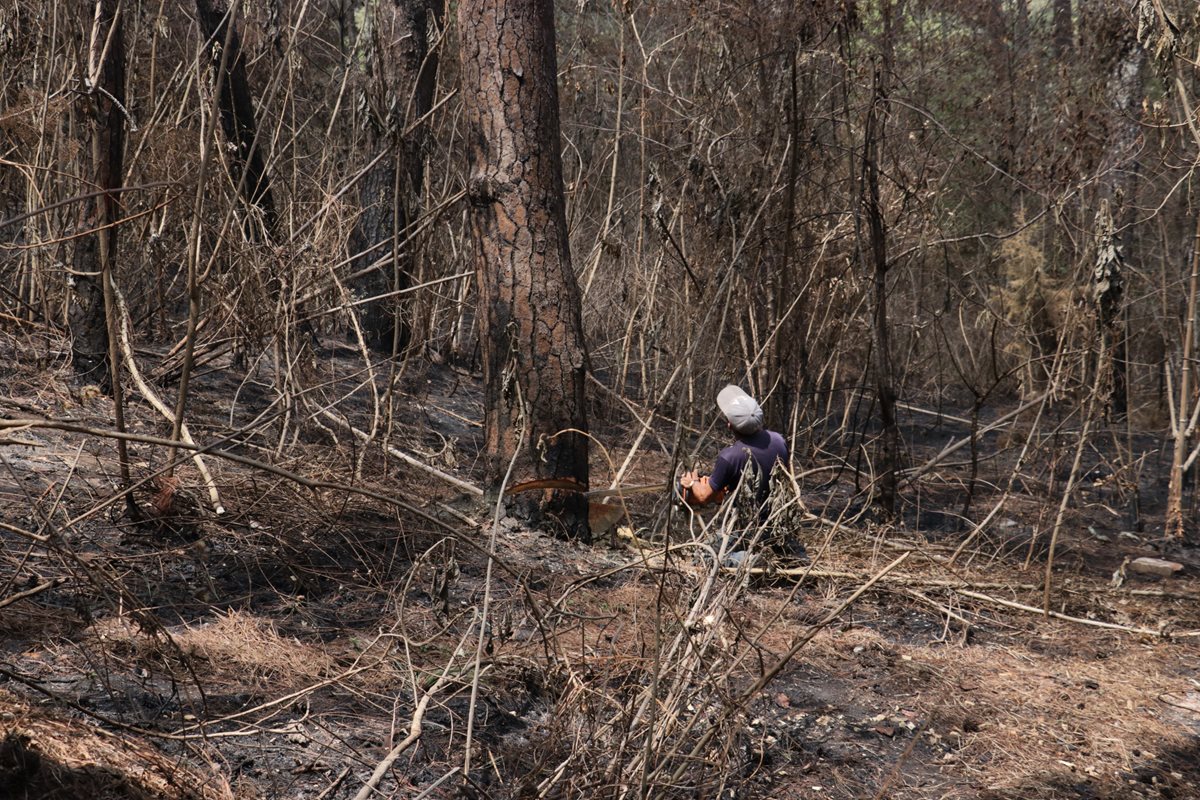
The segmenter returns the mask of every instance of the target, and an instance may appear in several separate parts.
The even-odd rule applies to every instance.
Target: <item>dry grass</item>
[[[169,758],[141,739],[101,728],[84,725],[33,706],[7,691],[0,690],[0,770],[0,794],[7,797],[70,798],[86,797],[92,800],[231,800],[235,797],[227,781],[214,770],[202,773],[176,758]]]
[[[169,630],[174,647],[167,648],[162,639],[145,633],[126,617],[109,618],[92,626],[91,633],[107,646],[122,649],[139,659],[155,660],[182,655],[190,660],[192,668],[210,680],[237,684],[261,690],[269,686],[273,691],[307,684],[327,676],[334,671],[336,659],[322,648],[279,634],[274,621],[248,613],[233,610],[216,614],[207,622]]]

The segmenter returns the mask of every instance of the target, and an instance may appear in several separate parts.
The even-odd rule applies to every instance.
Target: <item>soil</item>
[[[315,410],[326,407],[366,430],[376,403],[353,351],[331,347],[309,365],[304,398],[276,397],[268,365],[215,362],[195,382],[188,420],[196,440],[305,477],[316,486],[213,454],[208,457],[226,513],[217,516],[190,461],[164,481],[165,448],[129,445],[139,507],[167,512],[132,522],[113,498],[119,474],[113,440],[43,427],[4,431],[0,480],[0,798],[352,798],[408,731],[423,697],[420,739],[402,752],[378,782],[379,797],[642,796],[700,797],[849,798],[1200,798],[1200,552],[1155,544],[1162,515],[1162,437],[1105,424],[1087,449],[1047,566],[1051,539],[1078,438],[1078,419],[1057,420],[1010,483],[1020,446],[986,435],[968,509],[969,454],[966,448],[907,485],[899,520],[874,519],[853,461],[862,442],[831,428],[803,440],[806,463],[830,468],[801,479],[799,495],[810,513],[793,528],[813,558],[807,572],[780,573],[765,556],[756,574],[717,569],[704,552],[721,514],[690,515],[656,494],[631,496],[621,535],[605,533],[589,546],[532,530],[504,509],[360,443]],[[446,366],[409,363],[395,381],[396,415],[379,423],[376,437],[461,481],[475,481],[482,418],[478,377]],[[112,402],[74,384],[52,339],[6,343],[0,417],[60,419],[104,430],[112,428]],[[970,429],[950,416],[909,413],[904,430],[908,463],[919,466]],[[641,424],[620,404],[597,397],[594,433],[619,463]],[[660,482],[672,466],[673,425],[663,418],[624,482]],[[129,395],[129,431],[163,437],[169,428],[151,407]],[[1136,573],[1130,562],[1143,555],[1170,558],[1184,568],[1169,578]],[[608,460],[596,453],[594,484],[612,476]],[[848,604],[855,592],[901,555],[904,560]],[[712,455],[719,442],[690,440],[687,451]],[[382,401],[389,370],[375,365]],[[470,772],[461,773],[470,729]],[[988,526],[975,528],[1003,500]]]

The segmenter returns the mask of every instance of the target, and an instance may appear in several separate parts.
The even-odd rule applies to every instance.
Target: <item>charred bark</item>
[[[89,61],[88,72],[97,69],[87,100],[91,126],[93,165],[93,185],[87,193],[98,190],[104,193],[86,200],[80,226],[91,232],[77,241],[73,259],[76,273],[71,306],[68,315],[71,337],[73,366],[83,380],[96,383],[107,393],[112,393],[110,347],[105,306],[103,275],[116,263],[119,210],[119,190],[122,184],[124,144],[125,63],[123,28],[117,0],[103,0],[98,3],[97,36]]]
[[[1141,133],[1140,114],[1145,92],[1143,75],[1147,53],[1131,34],[1110,79],[1110,92],[1116,116],[1110,145],[1112,158],[1118,166],[1111,189],[1116,225],[1122,231],[1129,247],[1135,254],[1138,247],[1133,210],[1137,207],[1136,194],[1141,172],[1138,155]],[[1112,342],[1111,352],[1112,388],[1109,410],[1113,416],[1123,416],[1127,410],[1127,349],[1128,333],[1123,308],[1106,320],[1111,330]]]
[[[588,481],[588,440],[579,433],[561,433],[567,429],[586,430],[584,391],[586,355],[582,332],[579,292],[569,255],[562,178],[553,10],[551,0],[464,0],[459,7],[463,99],[472,172],[468,187],[479,297],[479,321],[484,363],[486,452],[490,483],[499,484],[511,458],[516,457],[514,477],[570,479],[585,487]],[[567,536],[589,538],[586,501],[579,493],[548,491],[537,501],[537,515],[556,519]]]
[[[238,189],[249,211],[258,213],[260,220],[258,225],[253,222],[254,213],[249,214],[246,223],[247,237],[254,242],[274,239],[278,222],[269,176],[258,137],[253,98],[250,90],[244,54],[228,0],[196,0],[197,15],[214,70],[223,70],[218,101],[223,136],[232,147],[228,161],[233,182]]]
[[[431,25],[440,26],[445,6],[438,0],[386,0],[378,5],[370,65],[371,76],[366,95],[373,150],[387,149],[389,154],[367,172],[360,186],[359,197],[362,210],[350,238],[354,291],[362,297],[376,297],[408,288],[412,283],[413,259],[408,225],[419,215],[424,179],[425,126],[417,124],[432,108],[438,63],[436,53],[429,50],[428,32]],[[387,353],[403,350],[411,338],[411,324],[405,300],[394,296],[363,304],[360,318],[369,347]]]
[[[776,384],[775,396],[770,421],[775,430],[787,430],[801,394],[809,385],[808,350],[804,321],[807,308],[807,282],[802,279],[795,261],[795,221],[799,172],[800,141],[805,124],[804,114],[799,99],[796,52],[792,53],[789,67],[790,89],[788,105],[788,135],[791,141],[784,205],[781,260],[771,279],[775,292],[772,304],[775,318],[771,323],[779,328],[769,352],[767,385]]]
[[[1052,37],[1052,50],[1055,57],[1060,58],[1068,54],[1072,49],[1074,37],[1074,31],[1072,15],[1072,0],[1053,0],[1052,21],[1053,26]]]
[[[887,252],[887,231],[880,200],[879,175],[879,145],[883,138],[883,122],[881,115],[886,99],[886,90],[878,70],[875,76],[873,97],[867,112],[862,170],[862,205],[867,224],[870,261],[874,284],[872,326],[873,333],[872,358],[873,375],[879,404],[881,429],[876,458],[876,502],[887,516],[894,516],[897,505],[897,474],[900,445],[895,411],[897,398],[891,350],[887,300],[887,278],[890,267]]]

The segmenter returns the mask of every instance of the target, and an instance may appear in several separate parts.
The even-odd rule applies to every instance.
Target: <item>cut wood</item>
[[[1169,577],[1182,570],[1184,566],[1179,563],[1151,557],[1140,557],[1129,563],[1128,568],[1136,573]]]

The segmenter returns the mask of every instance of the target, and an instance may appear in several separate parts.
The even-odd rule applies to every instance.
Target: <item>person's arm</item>
[[[713,502],[718,503],[722,502],[727,494],[729,466],[722,459],[718,458],[711,476],[699,476],[696,471],[686,473],[681,477],[680,486],[686,492],[684,496],[690,503],[702,506]]]
[[[696,471],[686,473],[681,477],[680,484],[681,488],[685,490],[685,499],[694,504],[703,506],[712,501],[718,493],[711,488],[709,476],[699,476]]]

